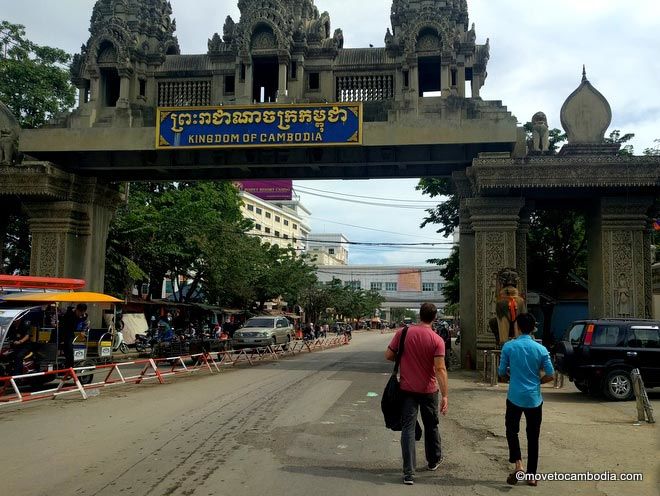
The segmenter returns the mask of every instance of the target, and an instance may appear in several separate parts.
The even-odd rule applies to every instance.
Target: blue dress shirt
[[[545,347],[538,343],[529,335],[524,334],[513,340],[508,342],[502,347],[500,364],[498,372],[500,376],[505,376],[509,368],[510,381],[507,398],[515,405],[522,408],[535,408],[541,405],[543,401],[541,393],[540,370],[543,369],[546,375],[554,375],[554,370],[549,353]]]

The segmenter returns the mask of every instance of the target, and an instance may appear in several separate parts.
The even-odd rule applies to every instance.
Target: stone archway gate
[[[563,108],[562,121],[571,142],[557,157],[545,154],[548,123],[536,114],[535,142],[528,148],[524,132],[500,101],[484,101],[479,93],[486,80],[490,43],[478,44],[475,26],[468,21],[467,1],[393,0],[391,22],[382,48],[345,49],[342,30],[331,30],[329,13],[319,13],[312,0],[242,1],[240,21],[227,18],[222,33],[211,36],[206,55],[180,55],[171,8],[166,0],[98,0],[93,11],[89,39],[71,65],[72,80],[79,92],[79,107],[42,130],[22,130],[19,150],[27,159],[17,163],[15,122],[3,106],[0,110],[3,156],[0,172],[0,201],[5,205],[21,203],[29,218],[33,249],[30,271],[36,275],[82,277],[94,291],[103,289],[104,257],[109,222],[116,207],[125,199],[120,183],[139,180],[392,178],[429,176],[452,178],[461,199],[461,247],[463,350],[477,357],[477,349],[494,345],[486,325],[493,303],[489,298],[492,274],[505,267],[517,268],[525,290],[527,214],[534,204],[572,202],[590,214],[590,312],[595,316],[650,316],[651,284],[650,220],[660,185],[660,159],[639,157],[623,158],[602,139],[612,117],[608,103],[585,79]],[[247,142],[225,142],[200,126],[208,120],[230,127],[241,124],[220,115],[239,111],[253,115]],[[274,118],[277,133],[292,133],[293,137],[270,143],[265,112],[296,112],[296,120],[285,123]],[[353,111],[343,122],[357,121],[356,134],[333,133],[329,112]],[[185,128],[204,142],[180,140]],[[276,103],[259,101],[276,88]],[[619,296],[626,290],[628,305],[622,309]],[[255,80],[267,85],[260,93]]]

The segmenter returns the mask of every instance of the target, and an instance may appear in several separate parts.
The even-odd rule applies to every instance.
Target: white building
[[[440,268],[432,265],[411,267],[401,266],[348,265],[344,266],[328,265],[317,267],[317,276],[320,282],[328,282],[337,279],[356,288],[367,290],[378,290],[386,300],[381,306],[381,317],[386,320],[390,320],[390,313],[392,308],[408,308],[418,310],[421,304],[425,302],[435,303],[441,313],[444,307],[444,297],[441,292],[445,282],[440,273]]]
[[[250,219],[254,222],[253,229],[247,233],[258,236],[264,241],[284,248],[291,246],[300,252],[305,251],[310,231],[306,218],[311,214],[297,200],[283,201],[266,201],[242,190],[240,196],[243,202],[241,210],[244,217]]]
[[[316,266],[340,266],[347,265],[349,260],[348,240],[343,234],[331,233],[312,233],[309,238],[308,247],[308,254],[316,257]]]

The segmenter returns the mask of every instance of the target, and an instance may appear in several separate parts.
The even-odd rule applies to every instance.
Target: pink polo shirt
[[[429,394],[437,392],[439,388],[436,379],[434,357],[445,356],[445,343],[429,326],[411,325],[408,330],[405,341],[403,353],[400,364],[400,378],[401,389],[407,392]],[[402,331],[400,330],[395,335],[389,345],[389,349],[396,353],[398,349]]]

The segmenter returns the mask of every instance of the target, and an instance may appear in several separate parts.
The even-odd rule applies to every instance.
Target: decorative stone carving
[[[236,24],[233,20],[231,16],[227,16],[225,23],[223,27],[223,39],[225,43],[230,44],[232,43],[235,37],[236,29]]]
[[[19,162],[20,156],[18,152],[20,126],[12,113],[7,106],[0,102],[0,165],[14,165]]]
[[[567,134],[569,144],[599,144],[604,142],[604,136],[612,120],[612,114],[610,105],[603,95],[591,85],[586,76],[586,69],[583,69],[582,83],[568,98],[563,105],[561,111],[561,123]]]
[[[537,112],[532,118],[532,134],[531,151],[544,153],[549,151],[549,129],[546,115],[542,112]]]

